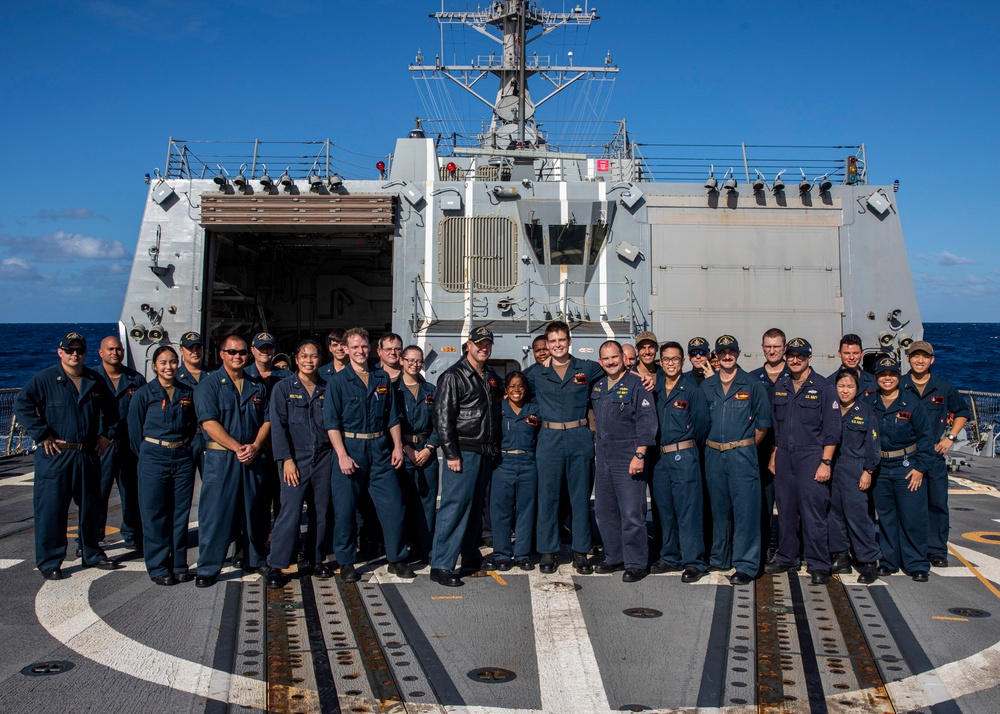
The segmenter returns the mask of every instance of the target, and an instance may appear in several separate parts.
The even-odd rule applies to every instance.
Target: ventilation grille
[[[473,216],[469,217],[447,217],[439,223],[441,284],[447,292],[464,292],[471,286],[474,292],[506,292],[514,287],[517,277],[517,226],[510,218],[499,216]]]

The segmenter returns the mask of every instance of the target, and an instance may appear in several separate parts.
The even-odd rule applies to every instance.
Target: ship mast
[[[483,148],[504,150],[519,149],[544,149],[546,141],[536,122],[536,109],[579,80],[587,77],[616,75],[619,69],[611,65],[610,54],[604,66],[596,67],[551,64],[534,54],[529,62],[527,51],[528,45],[556,29],[570,25],[587,26],[599,18],[595,10],[578,5],[569,13],[550,12],[525,0],[497,0],[486,9],[473,12],[439,12],[429,15],[443,25],[464,24],[501,45],[501,55],[498,60],[495,54],[469,65],[443,65],[440,53],[433,68],[424,65],[420,55],[410,71],[425,77],[429,74],[445,77],[491,108],[492,116],[489,130],[480,138]],[[493,101],[484,98],[476,89],[476,84],[488,74],[499,79],[499,88]],[[553,87],[547,95],[536,101],[532,99],[527,81],[535,75],[545,80]]]

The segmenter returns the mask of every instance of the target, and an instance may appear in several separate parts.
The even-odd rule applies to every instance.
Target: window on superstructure
[[[525,224],[526,238],[528,243],[534,254],[537,264],[543,265],[546,264],[543,227],[535,221]]]

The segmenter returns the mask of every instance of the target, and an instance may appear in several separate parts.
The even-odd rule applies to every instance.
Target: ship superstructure
[[[742,340],[745,367],[762,362],[757,337],[770,326],[808,337],[817,348],[815,366],[821,373],[835,368],[839,335],[855,331],[869,349],[897,350],[923,334],[892,186],[870,185],[864,145],[788,149],[741,144],[705,147],[672,145],[670,157],[648,157],[621,120],[601,143],[574,143],[540,118],[549,97],[587,81],[611,81],[618,70],[610,59],[595,68],[554,62],[528,50],[533,39],[562,28],[600,19],[586,6],[555,14],[522,0],[506,0],[474,12],[442,12],[432,15],[439,23],[460,24],[497,42],[497,52],[458,66],[418,54],[409,70],[418,77],[438,76],[489,107],[490,115],[475,132],[437,131],[439,117],[420,118],[386,157],[359,158],[330,140],[300,144],[200,142],[171,139],[165,172],[153,175],[122,316],[131,362],[145,371],[154,348],[196,328],[213,339],[234,331],[247,334],[267,329],[284,345],[337,327],[364,326],[377,335],[390,330],[425,348],[429,379],[458,357],[470,325],[488,324],[496,336],[494,358],[501,371],[531,364],[530,341],[548,320],[563,319],[573,327],[573,351],[593,358],[604,339],[628,340],[650,328],[663,340],[734,333]],[[351,165],[371,178],[341,178]]]

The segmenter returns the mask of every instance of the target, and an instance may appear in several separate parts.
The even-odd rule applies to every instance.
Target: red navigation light
[[[454,173],[457,169],[457,165],[453,162],[449,162],[446,167],[449,173]]]
[[[385,170],[386,166],[385,162],[380,160],[376,164],[376,166],[377,170],[381,172]]]
[[[848,160],[850,164],[856,164],[857,160],[858,159],[854,156],[850,156]]]

